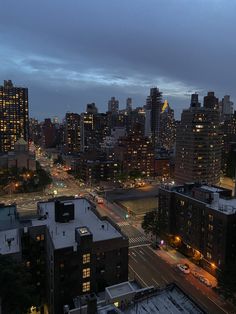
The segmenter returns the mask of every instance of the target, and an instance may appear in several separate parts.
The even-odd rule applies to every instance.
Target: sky
[[[39,0],[2,0],[0,14],[0,86],[4,79],[11,79],[15,85],[29,87],[29,96],[30,116],[41,119],[56,116],[63,118],[66,112],[84,112],[87,103],[95,102],[101,112],[106,112],[108,100],[113,96],[119,99],[121,108],[125,108],[126,97],[132,97],[134,107],[143,105],[151,87],[157,86],[163,93],[163,98],[168,100],[175,112],[176,118],[180,117],[181,111],[189,106],[191,93],[198,92],[201,98],[212,89],[220,99],[228,93],[236,103],[236,42],[235,38],[236,28],[236,0]]]

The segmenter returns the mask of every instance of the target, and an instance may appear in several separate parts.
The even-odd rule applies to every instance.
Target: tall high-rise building
[[[230,120],[233,114],[233,105],[234,105],[232,101],[231,102],[230,97],[229,95],[225,95],[222,99],[222,100],[219,104],[221,115],[223,121],[228,120]]]
[[[111,98],[108,102],[108,112],[110,112],[114,114],[118,113],[119,107],[119,101],[114,98],[116,97],[111,97]]]
[[[175,140],[175,127],[174,114],[174,110],[170,108],[169,104],[166,99],[162,107],[160,119],[160,146],[165,149],[170,150],[174,148]]]
[[[150,116],[151,120],[150,121],[152,137],[152,141],[155,148],[159,147],[160,141],[160,118],[162,106],[162,94],[159,90],[159,89],[155,87],[150,89],[150,94],[147,99],[146,104],[146,109],[150,110]]]
[[[205,105],[197,107],[191,105],[189,109],[183,111],[181,117],[181,121],[177,128],[176,147],[176,155],[175,178],[178,183],[204,181],[210,184],[214,184],[218,183],[220,179],[221,159],[221,151],[220,120],[219,111],[205,102]]]
[[[212,92],[208,92],[207,96],[204,97],[204,106],[205,108],[214,109],[219,109],[219,103],[218,98],[215,97],[214,92],[210,91]]]
[[[11,80],[7,80],[9,81],[4,81],[4,86],[0,86],[0,152],[5,152],[10,151],[14,149],[14,143],[20,138],[24,138],[25,141],[28,142],[29,125],[28,110],[28,88],[16,87],[14,86]]]
[[[87,104],[87,108],[86,111],[87,113],[96,114],[98,113],[98,110],[95,104],[96,103],[89,103],[91,104]]]
[[[80,152],[80,139],[81,141],[80,134],[80,115],[76,113],[66,113],[65,122],[65,137],[66,151],[69,153],[76,153]]]
[[[132,98],[128,97],[130,98],[127,98],[126,103],[126,110],[127,112],[131,112],[132,110]]]

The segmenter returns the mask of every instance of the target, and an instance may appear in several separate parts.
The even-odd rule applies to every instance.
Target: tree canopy
[[[158,214],[156,210],[153,211],[149,212],[148,211],[145,215],[142,223],[142,227],[146,234],[147,233],[151,233],[157,237],[159,229],[159,227]]]
[[[27,310],[33,305],[37,305],[38,299],[36,293],[36,289],[33,284],[32,278],[30,273],[24,265],[15,261],[15,260],[9,257],[0,254],[0,295],[2,306],[2,314],[18,314],[27,313]]]

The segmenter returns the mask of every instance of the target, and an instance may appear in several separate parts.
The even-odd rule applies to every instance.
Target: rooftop
[[[228,215],[236,214],[236,198],[231,198],[231,190],[227,190],[227,189],[215,186],[202,185],[191,183],[193,184],[189,184],[178,186],[167,186],[161,187],[166,190],[170,190],[185,196],[191,199],[195,199],[205,204],[209,208],[213,209],[222,213]],[[194,192],[200,192],[201,194]]]
[[[75,238],[75,229],[80,227],[79,231],[84,234],[91,232],[93,236],[93,240],[94,242],[118,238],[122,238],[124,236],[107,220],[102,220],[91,208],[91,204],[85,199],[71,199],[70,203],[74,204],[74,219],[64,223],[56,222],[55,219],[55,202],[42,202],[38,203],[38,205],[40,216],[44,218],[41,220],[38,219],[32,220],[32,226],[47,225],[53,241],[55,249],[61,249],[59,248],[69,247],[77,245]],[[66,202],[68,203],[68,199]]]
[[[106,292],[108,293],[111,298],[118,297],[122,295],[129,294],[127,293],[134,292],[136,290],[131,284],[130,282],[122,282],[122,283],[108,287],[106,288]]]
[[[202,314],[206,312],[202,309],[182,291],[179,287],[173,284],[168,286],[163,290],[157,292],[151,295],[148,295],[139,299],[138,298],[130,305],[126,307],[121,311],[117,309],[112,305],[108,305],[98,308],[98,313],[101,314],[115,313],[134,314],[160,313],[161,314],[179,314],[177,313],[186,314]]]
[[[9,254],[18,253],[20,250],[19,230],[17,229],[12,229],[8,230],[0,231],[0,254]]]
[[[0,209],[0,230],[11,229],[12,229],[16,228],[19,224],[18,215],[16,210],[16,206],[12,205],[8,205],[4,206],[1,206]]]

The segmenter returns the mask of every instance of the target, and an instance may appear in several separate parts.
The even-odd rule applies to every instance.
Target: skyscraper
[[[204,100],[204,106],[195,106],[192,101],[190,108],[186,110],[183,110],[181,117],[181,121],[177,128],[176,149],[175,179],[179,183],[203,181],[207,182],[209,184],[214,184],[218,183],[220,178],[221,158],[221,142],[219,116],[219,110],[215,109],[215,107]]]
[[[223,121],[228,120],[230,120],[233,114],[233,105],[234,105],[232,101],[231,102],[230,97],[229,95],[225,95],[222,100],[219,104],[220,109],[222,118]]]
[[[111,97],[111,98],[108,102],[108,112],[110,112],[114,114],[118,113],[119,107],[119,101],[114,98],[116,97]]]
[[[207,96],[204,97],[204,106],[205,108],[214,109],[219,109],[219,105],[218,98],[215,97],[214,92],[208,92]]]
[[[165,149],[170,150],[174,148],[175,138],[175,127],[174,114],[174,110],[170,108],[169,104],[166,99],[162,107],[160,119],[160,146]]]
[[[132,110],[132,98],[128,97],[130,98],[127,98],[126,103],[126,110],[127,112],[131,112]]]
[[[81,142],[80,133],[80,115],[76,113],[66,113],[65,122],[65,139],[66,149],[68,153],[79,153],[80,151],[80,140]]]
[[[150,120],[152,138],[152,142],[155,148],[159,147],[160,141],[160,117],[162,106],[162,94],[159,90],[159,89],[155,87],[150,89],[150,94],[147,99],[146,104],[146,109],[150,110],[150,114],[151,122]]]
[[[28,141],[29,126],[28,109],[28,88],[17,87],[13,86],[12,82],[13,81],[9,80],[4,82],[4,86],[0,86],[0,152],[6,152],[14,149],[14,143],[20,138],[24,138],[25,141]]]

